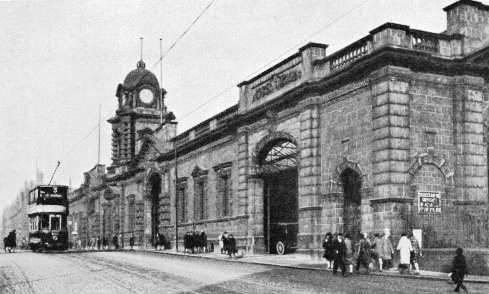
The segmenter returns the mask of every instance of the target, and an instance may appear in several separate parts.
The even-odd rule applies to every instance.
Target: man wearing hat
[[[342,275],[345,276],[346,272],[346,268],[345,266],[344,259],[346,256],[346,251],[347,251],[345,243],[343,239],[343,234],[339,232],[336,239],[334,240],[332,245],[333,249],[333,258],[334,262],[333,267],[333,275],[337,275],[338,267],[340,267],[342,272]]]

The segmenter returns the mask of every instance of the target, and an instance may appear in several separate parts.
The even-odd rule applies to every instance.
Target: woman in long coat
[[[403,233],[401,238],[396,249],[400,251],[400,260],[399,269],[400,273],[404,273],[404,269],[408,269],[410,262],[410,253],[413,249],[411,242],[407,237],[407,233]]]
[[[231,258],[236,259],[236,255],[235,255],[237,252],[236,241],[232,234],[229,234],[229,236],[227,239],[228,245],[227,245],[229,257],[231,260]]]
[[[325,250],[323,257],[327,260],[328,266],[328,268],[332,268],[333,252],[333,244],[332,235],[329,231],[326,235],[324,240],[322,246]]]

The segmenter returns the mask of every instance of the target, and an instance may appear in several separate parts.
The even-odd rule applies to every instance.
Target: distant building
[[[29,220],[27,214],[28,202],[28,198],[29,192],[35,185],[33,181],[29,182],[26,181],[23,188],[19,192],[13,203],[5,207],[1,215],[2,216],[0,230],[0,235],[3,243],[3,238],[7,236],[12,230],[16,230],[18,244],[22,244],[20,242],[24,237],[28,241],[29,233]]]
[[[326,44],[309,43],[281,62],[239,85],[239,103],[177,136],[175,118],[164,106],[164,95],[154,74],[146,70],[142,60],[117,89],[118,107],[114,117],[108,120],[112,127],[112,164],[108,167],[98,165],[85,174],[85,183],[71,194],[72,233],[85,241],[94,236],[121,234],[126,245],[132,233],[140,246],[151,246],[158,230],[174,241],[177,230],[180,244],[185,231],[204,230],[213,242],[222,231],[234,232],[240,248],[260,252],[274,252],[282,233],[280,226],[290,224],[288,244],[297,243],[298,253],[319,250],[325,232],[345,232],[356,238],[360,232],[373,233],[389,227],[395,238],[412,229],[423,229],[423,247],[489,247],[488,213],[488,168],[487,164],[489,53],[489,7],[475,1],[463,0],[446,7],[447,29],[442,33],[425,32],[395,23],[387,23],[371,31],[369,35],[332,54],[326,54]]]

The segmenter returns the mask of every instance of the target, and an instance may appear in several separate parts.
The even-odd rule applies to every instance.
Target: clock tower
[[[126,166],[133,163],[139,151],[139,135],[141,131],[149,128],[154,131],[162,124],[167,117],[167,113],[164,101],[166,91],[160,87],[156,76],[150,71],[145,68],[145,64],[142,60],[137,63],[137,68],[129,73],[124,80],[123,84],[119,84],[116,92],[116,96],[118,100],[118,108],[116,112],[116,116],[109,119],[108,122],[112,124],[112,166],[116,168]]]

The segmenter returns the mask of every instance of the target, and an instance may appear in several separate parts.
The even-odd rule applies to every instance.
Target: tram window
[[[44,230],[49,230],[49,215],[42,215],[41,218],[41,229]]]
[[[61,228],[61,220],[60,216],[51,216],[50,219],[51,226],[51,230],[60,230]]]

